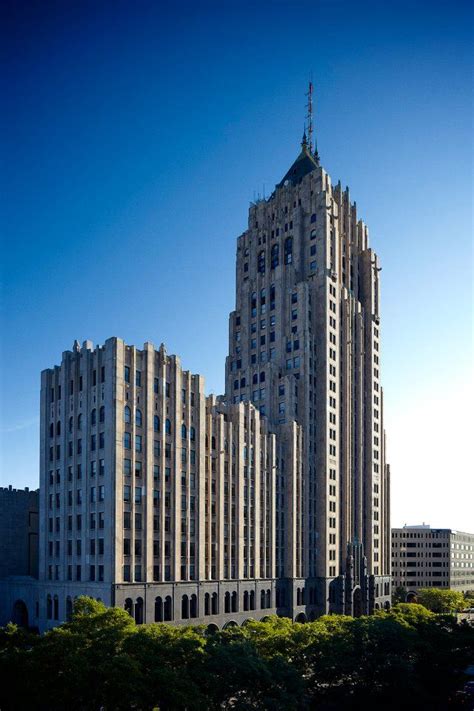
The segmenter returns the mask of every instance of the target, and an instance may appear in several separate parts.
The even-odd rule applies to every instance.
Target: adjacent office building
[[[392,553],[393,587],[404,587],[410,595],[421,588],[435,587],[448,588],[461,592],[474,591],[474,534],[460,532],[449,529],[436,529],[424,524],[392,529]]]
[[[236,307],[230,316],[225,395],[206,398],[203,378],[182,369],[178,358],[147,342],[141,351],[114,337],[96,349],[89,341],[63,354],[61,365],[43,372],[41,393],[40,578],[36,603],[40,629],[68,618],[74,597],[84,593],[127,609],[138,621],[200,622],[220,626],[277,613],[302,621],[330,611],[358,615],[390,604],[390,571],[389,468],[386,462],[380,363],[380,266],[348,191],[333,185],[305,135],[297,159],[269,197],[250,205],[248,228],[237,240]]]

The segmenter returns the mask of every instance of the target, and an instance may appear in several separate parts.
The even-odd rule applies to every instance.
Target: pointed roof
[[[288,180],[292,185],[296,185],[302,177],[319,167],[319,158],[317,154],[313,155],[308,145],[305,132],[301,145],[301,152],[283,178],[277,187],[282,187]]]

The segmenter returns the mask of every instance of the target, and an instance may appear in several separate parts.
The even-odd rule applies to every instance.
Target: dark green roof
[[[316,169],[319,165],[319,161],[317,157],[313,156],[308,147],[303,144],[301,152],[281,181],[276,187],[280,187],[284,185],[285,181],[289,181],[291,184],[295,185],[306,175]]]

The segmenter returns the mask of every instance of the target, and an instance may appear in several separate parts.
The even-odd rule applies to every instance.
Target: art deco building
[[[228,402],[251,401],[267,419],[269,430],[277,434],[281,461],[288,461],[279,429],[290,421],[296,423],[301,449],[301,475],[295,497],[292,524],[295,530],[289,531],[287,488],[283,467],[277,474],[277,576],[295,580],[289,588],[294,601],[294,588],[303,586],[315,590],[313,602],[318,613],[330,610],[352,614],[389,603],[390,576],[389,468],[385,460],[385,437],[383,421],[383,395],[380,383],[380,359],[379,262],[369,243],[367,226],[358,218],[356,207],[339,183],[335,188],[304,136],[300,154],[269,199],[250,205],[248,228],[237,240],[236,307],[230,318],[229,349],[226,370],[226,397]],[[290,570],[287,557],[290,553],[294,562]]]
[[[394,587],[405,587],[409,600],[421,588],[437,587],[448,588],[462,592],[474,591],[474,534],[465,533],[449,529],[436,529],[424,524],[392,529],[392,562]]]
[[[40,516],[40,579],[34,604],[41,629],[68,618],[74,597],[84,593],[130,610],[137,621],[203,622],[220,626],[276,613],[302,621],[330,611],[358,615],[390,604],[389,470],[386,463],[380,366],[379,263],[347,190],[333,185],[305,137],[298,157],[270,197],[250,205],[248,228],[237,242],[236,307],[230,318],[225,396],[205,397],[203,378],[182,369],[178,358],[147,342],[141,351],[114,337],[98,348],[86,341],[63,354],[61,365],[43,372],[41,395]]]

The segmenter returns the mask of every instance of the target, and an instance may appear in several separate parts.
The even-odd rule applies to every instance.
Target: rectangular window
[[[124,379],[126,383],[130,383],[130,368],[129,366],[125,366],[124,369]]]
[[[142,436],[140,435],[136,435],[135,438],[135,451],[138,452],[142,452]]]
[[[136,487],[135,490],[135,503],[137,504],[141,504],[142,500],[142,488],[140,487]]]
[[[123,488],[123,498],[125,502],[130,502],[131,498],[131,488],[129,485],[125,485]]]
[[[105,486],[100,484],[98,492],[99,496],[98,498],[99,502],[103,502],[105,499]]]
[[[138,387],[142,386],[141,385],[141,371],[137,370],[136,369],[135,378],[135,385]]]

